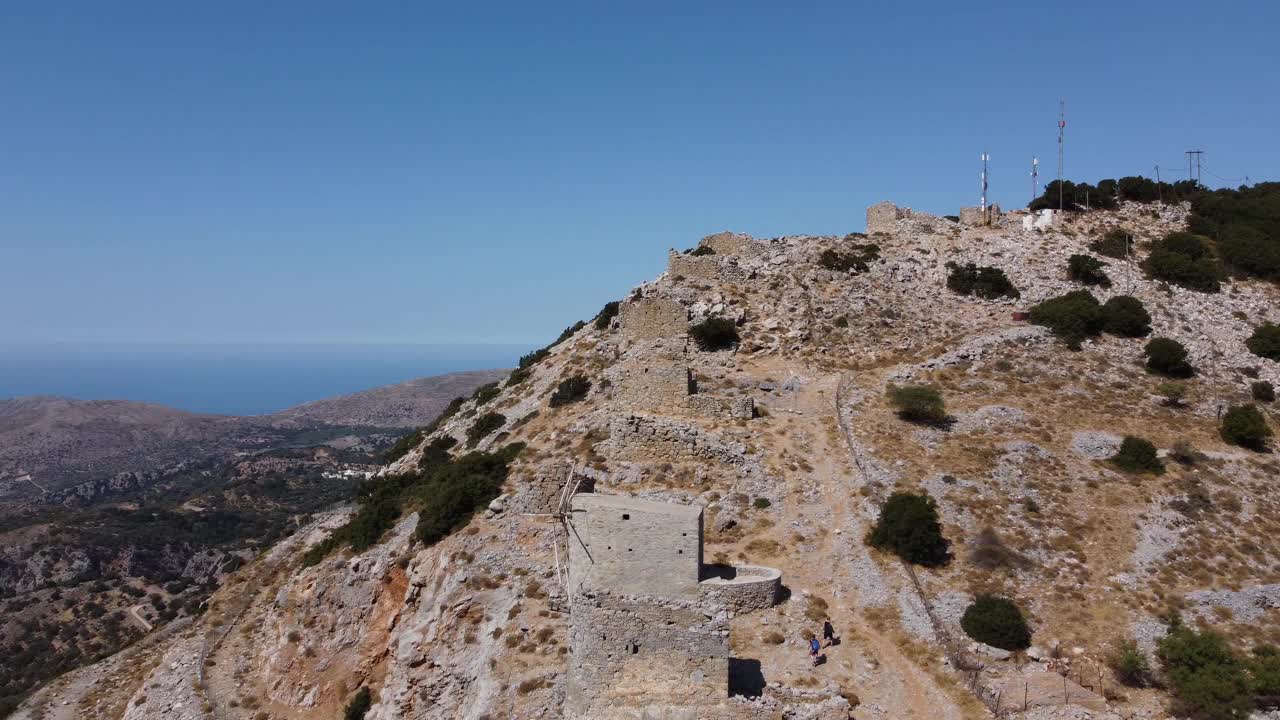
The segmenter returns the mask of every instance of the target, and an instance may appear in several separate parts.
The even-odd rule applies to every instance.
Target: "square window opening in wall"
[[[629,520],[631,515],[623,513],[622,518],[624,520]]]
[[[678,549],[678,554],[683,554],[683,550],[681,548],[679,551]]]

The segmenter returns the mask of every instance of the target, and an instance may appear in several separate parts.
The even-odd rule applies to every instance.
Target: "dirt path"
[[[138,604],[130,608],[130,613],[143,627],[146,632],[151,632],[154,628],[152,624],[142,616],[140,611],[146,604]]]
[[[842,426],[835,403],[841,376],[832,374],[818,377],[797,390],[796,407],[811,419],[808,425],[813,431],[810,459],[820,486],[817,490],[831,512],[830,531],[821,539],[826,548],[820,551],[842,570],[826,578],[803,574],[788,578],[788,582],[821,590],[830,600],[829,613],[840,634],[862,651],[864,668],[871,668],[872,683],[855,686],[863,702],[855,713],[856,718],[916,718],[920,720],[963,720],[966,711],[931,674],[906,655],[889,627],[880,630],[867,616],[866,609],[886,605],[894,608],[899,590],[910,581],[899,568],[879,566],[862,540],[867,528],[856,502],[865,479],[853,454],[856,448],[847,446],[843,433],[821,433],[823,418]],[[833,662],[846,652],[843,644],[827,651],[831,673],[848,672],[851,662]]]

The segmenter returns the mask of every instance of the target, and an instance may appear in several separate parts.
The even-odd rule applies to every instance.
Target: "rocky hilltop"
[[[1173,627],[1212,626],[1243,656],[1256,644],[1280,642],[1280,513],[1275,456],[1225,442],[1219,421],[1226,408],[1250,404],[1253,383],[1280,383],[1280,364],[1252,353],[1245,343],[1259,326],[1280,321],[1280,291],[1268,281],[1236,279],[1210,294],[1149,278],[1138,265],[1156,240],[1187,227],[1188,205],[1137,205],[1028,222],[1019,213],[961,223],[881,203],[869,210],[867,233],[841,237],[712,235],[687,252],[671,251],[668,270],[526,361],[503,384],[456,407],[380,477],[405,492],[385,531],[368,548],[353,538],[342,514],[321,518],[242,569],[191,627],[140,650],[151,661],[109,664],[68,676],[18,710],[18,718],[334,718],[369,690],[368,718],[826,718],[955,720],[1017,713],[1026,717],[1165,718],[1172,687],[1119,676],[1113,658],[1128,649],[1156,668],[1156,645]],[[558,573],[567,540],[556,522],[524,513],[556,512],[566,479],[593,492],[686,506],[702,520],[704,567],[766,566],[780,571],[783,588],[766,602],[740,607],[694,596],[667,615],[695,625],[710,648],[723,640],[728,686],[683,708],[661,693],[663,656],[648,657],[650,636],[680,629],[643,624],[626,642],[577,633],[579,615],[610,608],[608,587],[571,594]],[[1101,300],[1135,297],[1149,316],[1150,334],[1086,332],[1066,340],[1026,315],[1041,302],[1083,289]],[[947,545],[914,563],[909,544],[896,556],[865,541],[898,492],[930,498]],[[472,516],[441,515],[442,474],[469,451],[509,461],[500,495]],[[979,643],[967,609],[985,595],[1009,601],[1026,621],[1027,636]],[[1150,336],[1181,342],[1195,374],[1177,384],[1144,368]],[[841,639],[813,666],[804,641],[828,617]],[[1117,228],[1137,242],[1120,260],[1090,249]],[[1083,285],[1070,260],[1078,254],[1098,261],[1110,284]],[[924,407],[901,403],[904,386],[924,386]],[[632,655],[656,671],[648,676],[625,670]],[[371,496],[360,512],[365,519],[392,494]],[[1264,423],[1276,424],[1274,406],[1262,403]]]

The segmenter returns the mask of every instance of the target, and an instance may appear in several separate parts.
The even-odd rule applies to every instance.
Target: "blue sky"
[[[729,228],[754,234],[841,233],[862,229],[864,206],[883,199],[944,214],[976,201],[979,153],[992,155],[992,197],[1008,207],[1027,202],[1029,157],[1038,153],[1045,181],[1055,174],[1057,99],[1068,99],[1067,176],[1080,180],[1185,168],[1184,149],[1204,148],[1204,167],[1221,178],[1280,178],[1277,136],[1280,3],[971,3],[580,3],[78,2],[8,4],[0,26],[0,281],[0,341],[542,342],[663,269],[667,247],[689,247],[703,235]]]

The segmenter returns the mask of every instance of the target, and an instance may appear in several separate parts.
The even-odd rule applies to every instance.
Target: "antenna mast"
[[[1063,195],[1064,151],[1064,130],[1066,125],[1065,118],[1065,100],[1060,98],[1060,116],[1058,124],[1059,133],[1058,136],[1058,176],[1059,202],[1059,211],[1063,210]]]
[[[1038,157],[1033,156],[1031,173],[1032,183],[1032,202],[1038,197]]]
[[[980,176],[981,180],[981,209],[985,216],[987,205],[988,173],[988,165],[989,155],[984,152],[981,156],[983,164],[982,172]]]
[[[1193,179],[1197,187],[1202,187],[1201,179],[1200,166],[1201,156],[1204,150],[1190,150],[1186,151],[1188,158],[1188,170],[1189,178]],[[1193,169],[1193,160],[1194,162],[1194,172]]]

